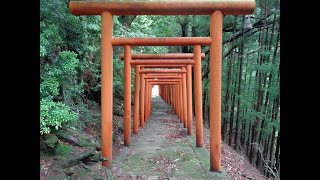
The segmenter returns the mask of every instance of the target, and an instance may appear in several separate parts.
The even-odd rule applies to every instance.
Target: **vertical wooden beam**
[[[150,103],[148,104],[150,104],[149,109],[149,118],[151,116],[152,106],[152,87],[151,82],[149,86],[150,86],[149,90],[150,88],[149,95],[150,99]]]
[[[221,80],[222,58],[222,20],[223,16],[221,11],[215,11],[210,17],[210,35],[212,39],[212,43],[210,45],[210,62],[209,66],[210,70],[210,171],[216,171],[221,172]]]
[[[195,109],[196,127],[196,146],[199,147],[203,147],[203,132],[202,113],[202,80],[201,61],[201,46],[199,45],[195,45],[194,48],[194,58],[195,62],[194,69],[195,76],[194,74],[195,93]]]
[[[193,119],[192,114],[192,79],[191,75],[192,71],[191,65],[187,65],[187,121],[188,121],[187,123],[188,135],[192,135],[192,117]]]
[[[111,42],[113,34],[113,18],[110,12],[103,12],[101,15],[101,75],[101,139],[102,157],[107,159],[106,161],[102,161],[102,165],[106,167],[111,168],[112,164],[112,133],[113,103],[113,48]]]
[[[182,87],[183,89],[182,83],[182,79],[179,79],[179,84],[178,82],[179,86],[179,98],[180,102],[179,100],[180,113],[179,111],[180,115],[180,118],[183,124],[184,124],[183,111],[183,91]]]
[[[134,134],[138,134],[139,118],[138,120],[139,116],[139,92],[140,86],[139,88],[140,84],[140,75],[139,73],[140,69],[140,65],[136,65],[135,68],[135,85],[134,102],[134,115],[133,128],[133,132]]]
[[[145,80],[144,78],[145,74],[141,74],[140,77],[141,75],[141,84],[140,99],[140,125],[143,129],[144,126],[145,118]],[[143,70],[144,70],[143,66],[142,69]]]
[[[150,80],[146,79],[146,84],[145,85],[146,91],[145,89],[146,93],[145,95],[146,95],[145,107],[146,105],[145,110],[145,122],[149,121],[148,120],[149,114],[148,115],[149,107],[149,82],[148,81]]]
[[[125,46],[124,47],[124,145],[129,146],[130,146],[131,126],[131,67],[130,63],[131,59],[131,46],[127,45]]]
[[[188,125],[187,116],[187,91],[186,86],[187,88],[186,83],[186,73],[184,73],[182,74],[183,78],[182,77],[183,85],[183,112],[184,122],[184,126],[186,129]],[[184,67],[182,67],[182,70],[186,70],[186,68]]]
[[[178,116],[178,102],[177,104],[178,100],[177,102],[178,98],[177,99],[178,95],[177,90],[177,85],[175,85],[173,86],[174,90],[173,88],[174,92],[174,96],[173,96],[175,107],[175,112]]]

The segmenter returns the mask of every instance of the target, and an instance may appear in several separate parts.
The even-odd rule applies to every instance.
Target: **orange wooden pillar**
[[[182,83],[182,79],[180,79],[179,82],[179,97],[180,103],[179,105],[180,109],[180,113],[179,111],[180,115],[180,118],[182,122],[183,123],[184,123],[183,112],[183,91],[182,87],[183,89]]]
[[[143,127],[144,127],[145,117],[145,80],[144,78],[145,74],[141,74],[140,77],[141,75],[141,84],[140,99],[140,126]],[[142,71],[145,68],[141,68]]]
[[[131,59],[131,47],[132,46],[126,45],[124,47],[124,145],[129,146],[130,146],[131,126],[131,67],[130,63]]]
[[[176,93],[175,97],[177,110],[176,109],[177,112],[176,113],[179,117],[179,87],[177,84],[175,87]]]
[[[139,101],[140,79],[140,72],[139,74],[140,69],[140,65],[136,65],[135,68],[135,83],[134,102],[134,115],[133,128],[133,132],[134,134],[138,134],[139,118]]]
[[[149,101],[148,98],[148,93],[149,95],[148,90],[148,79],[144,80],[146,81],[145,84],[145,124],[147,122],[148,118],[148,104],[149,106],[148,101]]]
[[[163,98],[166,103],[168,103],[167,100],[166,87],[166,85],[162,85],[161,87],[162,87],[164,97]]]
[[[149,96],[150,98],[149,103],[149,118],[151,116],[152,106],[152,86],[150,83],[149,87],[150,91],[149,89]]]
[[[170,94],[171,86],[169,85],[167,85],[167,93],[168,105],[169,103],[172,107],[170,99]]]
[[[111,41],[113,34],[113,19],[112,15],[108,12],[103,12],[101,15],[101,25],[102,23],[101,32],[101,137],[101,141],[102,157],[108,159],[106,161],[102,161],[102,165],[106,167],[111,168],[112,162],[112,131],[113,123],[112,125],[113,111],[113,79],[113,49]]]
[[[164,97],[167,104],[168,102],[168,98],[167,89],[167,85],[163,85],[164,93]]]
[[[172,92],[171,101],[172,99],[172,106],[174,110],[174,111],[176,115],[176,106],[174,97],[176,96],[175,92],[175,88],[173,85],[171,90]]]
[[[179,101],[180,103],[179,98],[179,87],[180,86],[176,85],[176,97],[175,95],[176,99],[177,113],[178,118],[180,119],[180,123],[181,121],[179,111]]]
[[[210,62],[209,66],[210,70],[210,171],[216,171],[221,172],[221,81],[222,59],[222,23],[223,15],[221,11],[215,11],[210,17],[210,35],[212,39],[212,43],[210,45]]]
[[[173,86],[174,93],[174,97],[173,95],[172,97],[174,101],[175,108],[175,112],[178,116],[178,102],[177,104],[178,100],[177,102],[178,92],[177,94],[178,90],[177,92],[177,86]]]
[[[192,74],[191,76],[192,70],[191,65],[187,65],[187,76],[186,74],[187,78],[187,121],[188,121],[187,123],[188,135],[192,135],[192,117],[193,119],[192,114]]]
[[[168,103],[169,104],[171,105],[170,98],[170,90],[169,92],[170,88],[170,85],[166,85],[166,92],[167,96],[166,94]]]
[[[145,107],[147,107],[147,111],[146,114],[147,118],[146,121],[148,121],[149,115],[149,79],[146,84],[147,90],[146,89],[147,95],[146,93],[147,100],[146,104],[148,105]]]
[[[170,105],[172,106],[172,97],[171,99],[172,93],[172,85],[168,85],[168,100]]]
[[[151,95],[152,91],[152,87],[150,83],[149,84],[149,96],[148,94],[149,98],[149,119],[151,115],[151,109],[152,109],[151,105],[152,99]]]
[[[175,111],[174,98],[173,100],[174,92],[174,87],[172,84],[170,90],[171,96],[170,97],[172,105],[172,106],[174,109]]]
[[[196,128],[196,146],[199,147],[203,147],[203,132],[202,113],[202,84],[201,57],[201,46],[199,45],[195,45],[194,48],[194,58],[195,62],[194,69],[195,76],[194,74],[195,93],[195,110]]]
[[[148,117],[147,121],[148,121],[150,117],[151,104],[150,101],[151,103],[151,98],[150,93],[151,95],[150,91],[151,93],[151,87],[149,81],[148,83],[148,95],[147,93],[148,99]]]
[[[183,79],[183,108],[184,112],[183,110],[184,123],[184,127],[187,128],[188,124],[187,117],[187,91],[186,86],[187,88],[186,83],[186,73],[184,73],[182,74],[183,78],[182,81]],[[186,68],[184,67],[182,67],[182,70],[186,70]]]

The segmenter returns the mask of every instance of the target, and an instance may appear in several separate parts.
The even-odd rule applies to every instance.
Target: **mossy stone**
[[[59,155],[66,156],[72,153],[74,150],[72,146],[64,145],[66,144],[61,144],[59,143],[56,148],[55,151],[56,154]]]
[[[56,135],[52,134],[48,135],[44,138],[46,138],[45,143],[48,147],[53,148],[55,147],[58,141],[58,139]]]

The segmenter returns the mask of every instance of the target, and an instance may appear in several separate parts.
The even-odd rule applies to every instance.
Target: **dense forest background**
[[[222,140],[240,153],[246,155],[252,164],[262,171],[266,176],[279,178],[280,170],[280,6],[278,0],[256,0],[256,8],[254,14],[242,16],[224,16],[223,23],[223,32],[222,117]],[[101,77],[100,64],[100,24],[101,20],[100,16],[74,16],[70,14],[68,7],[69,0],[40,0],[40,114],[40,137],[53,133],[65,126],[81,127],[86,125],[82,121],[88,121],[92,118],[100,119],[100,115],[91,110],[93,109],[100,111],[100,81]],[[194,36],[209,36],[209,16],[114,16],[114,36],[137,37],[166,37],[179,36],[183,37]],[[115,100],[121,100],[114,103],[114,114],[122,115],[123,87],[123,63],[120,59],[120,55],[123,51],[122,47],[114,47],[114,75],[113,88]],[[210,115],[209,108],[209,47],[202,47],[202,51],[207,55],[202,65],[203,93],[203,115],[205,124],[210,126],[208,119]],[[134,47],[132,53],[160,53],[193,52],[192,47]],[[136,75],[132,72],[132,79]]]

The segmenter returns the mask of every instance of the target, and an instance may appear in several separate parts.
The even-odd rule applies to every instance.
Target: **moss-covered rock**
[[[67,156],[71,154],[74,150],[74,149],[73,147],[68,145],[62,144],[59,143],[56,147],[55,152],[57,155]]]
[[[67,129],[61,129],[61,130],[56,132],[57,137],[62,140],[74,145],[81,146],[79,147],[94,146],[98,146],[98,143],[94,141],[90,138],[85,135],[84,135],[73,129],[67,128],[69,129],[65,128]]]
[[[52,134],[47,134],[49,135],[45,135],[45,141],[44,141],[47,146],[51,148],[53,148],[57,145],[58,141],[58,137],[56,135]]]

